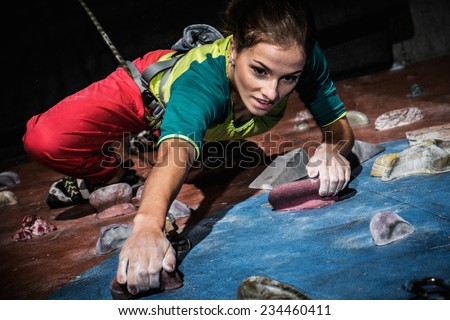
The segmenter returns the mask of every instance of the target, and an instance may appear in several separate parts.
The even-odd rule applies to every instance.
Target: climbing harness
[[[162,89],[170,73],[169,71],[181,57],[183,52],[184,53],[193,48],[204,44],[211,43],[220,38],[224,38],[222,34],[212,26],[204,24],[194,24],[184,28],[183,35],[170,49],[177,51],[170,60],[156,62],[147,67],[141,74],[137,69],[132,62],[125,60],[114,45],[84,0],[78,0],[99,32],[106,43],[113,53],[115,57],[124,69],[133,79],[139,88],[145,108],[145,116],[149,125],[149,134],[159,129],[165,110]],[[159,100],[149,89],[150,81],[161,72],[164,72],[159,88]]]
[[[163,95],[162,88],[169,74],[168,70],[172,68],[181,56],[177,56],[168,60],[155,62],[145,69],[142,74],[138,70],[131,61],[126,61],[127,66],[131,73],[131,76],[139,88],[140,89],[145,109],[145,116],[152,131],[158,130],[165,112],[165,108],[163,102]],[[164,72],[164,74],[159,87],[159,99],[152,93],[148,90],[151,79],[161,72]]]

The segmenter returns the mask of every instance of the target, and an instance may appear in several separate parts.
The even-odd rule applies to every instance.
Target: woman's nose
[[[261,92],[264,98],[270,101],[274,101],[277,100],[278,96],[278,82],[276,81],[269,81],[265,83],[265,85],[261,88]]]

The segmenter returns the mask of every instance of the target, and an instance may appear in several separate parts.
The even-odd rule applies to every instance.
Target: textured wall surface
[[[399,61],[403,60],[407,63],[411,63],[425,60],[450,54],[450,24],[449,20],[450,14],[450,2],[446,0],[410,0],[410,8],[412,17],[414,24],[414,36],[410,39],[394,44],[393,46],[394,60]]]

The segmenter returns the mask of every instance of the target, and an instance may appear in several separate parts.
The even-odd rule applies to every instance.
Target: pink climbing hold
[[[97,210],[97,218],[102,219],[125,215],[135,214],[137,212],[137,208],[131,203],[132,195],[132,190],[131,186],[125,183],[119,183],[107,186],[98,189],[91,193],[89,199],[89,203]]]
[[[320,179],[304,179],[280,185],[273,188],[269,194],[268,198],[269,202],[276,211],[287,211],[319,208],[333,204],[338,198],[337,196],[321,197],[318,193],[320,185]]]
[[[120,203],[122,204],[117,204],[103,210],[97,213],[96,217],[99,219],[113,218],[114,217],[128,215],[132,215],[136,213],[137,212],[137,208],[131,203]]]

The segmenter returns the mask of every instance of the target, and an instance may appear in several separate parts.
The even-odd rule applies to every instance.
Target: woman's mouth
[[[261,99],[254,98],[255,103],[255,107],[259,109],[265,110],[266,111],[270,109],[271,109],[274,104],[274,101],[270,101]]]

